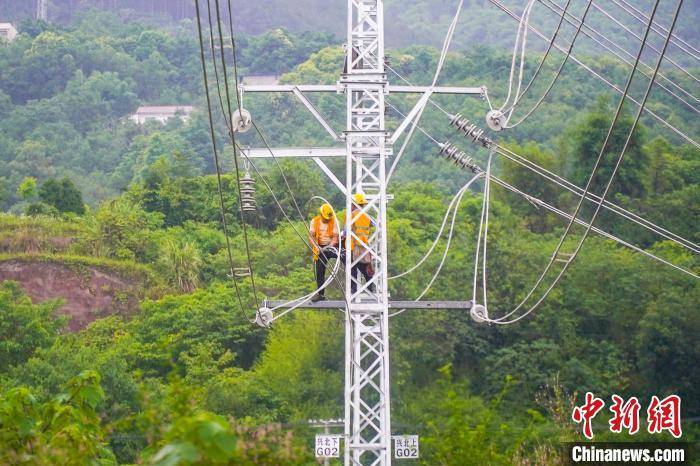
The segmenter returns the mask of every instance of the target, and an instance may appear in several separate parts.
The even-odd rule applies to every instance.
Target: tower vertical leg
[[[346,293],[349,303],[346,325],[346,374],[345,399],[346,465],[391,465],[390,392],[389,373],[388,313],[385,162],[387,138],[385,130],[385,98],[387,83],[384,67],[383,6],[381,0],[348,0],[348,42],[345,72],[341,80],[345,86],[347,95],[346,162],[347,173],[346,186]],[[364,193],[369,203],[361,209],[372,221],[373,231],[365,248],[353,255],[351,240],[360,241],[352,234],[351,195],[358,192]],[[374,276],[365,283],[351,273],[355,265],[368,260],[373,264]]]

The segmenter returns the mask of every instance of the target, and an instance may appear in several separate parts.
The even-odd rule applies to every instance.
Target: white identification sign
[[[409,435],[407,436],[394,436],[394,457],[398,459],[419,459],[419,435]]]
[[[318,458],[338,458],[340,455],[340,435],[316,435],[315,440],[315,456]]]

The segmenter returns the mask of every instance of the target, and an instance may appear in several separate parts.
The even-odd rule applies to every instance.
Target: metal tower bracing
[[[345,463],[354,465],[371,464],[391,464],[388,308],[387,251],[386,234],[386,158],[385,99],[387,79],[384,69],[383,9],[381,0],[348,0],[348,40],[345,71],[340,81],[347,88],[346,169],[346,184],[348,193],[364,192],[368,203],[362,209],[375,227],[365,248],[347,255],[345,267],[346,291],[356,289],[348,295],[348,308],[346,314],[346,355],[345,384]],[[363,285],[352,272],[359,263],[371,259],[376,273]],[[354,221],[361,216],[346,215],[346,251],[351,251],[351,241],[359,242],[352,232]],[[346,200],[346,213],[351,211],[350,196]]]
[[[47,8],[47,0],[37,0],[37,3],[36,20],[48,21]]]
[[[455,94],[484,96],[485,87],[453,87],[399,86],[389,85],[385,71],[383,1],[379,0],[348,0],[347,42],[344,68],[337,85],[240,85],[240,92],[292,92],[328,133],[334,142],[345,146],[317,148],[248,149],[243,151],[245,158],[310,157],[345,195],[347,218],[345,229],[346,251],[351,251],[351,242],[360,240],[352,233],[351,196],[358,191],[364,193],[368,203],[360,210],[371,219],[373,227],[368,243],[358,254],[346,254],[345,273],[345,294],[347,301],[345,344],[345,446],[344,465],[377,465],[386,466],[391,464],[391,420],[388,317],[389,313],[387,233],[386,206],[387,202],[386,161],[392,154],[392,146],[421,112],[433,94]],[[338,133],[306,96],[307,92],[333,92],[345,94],[347,107],[345,131]],[[388,134],[385,123],[385,98],[390,93],[413,93],[423,95],[393,133]],[[323,162],[324,157],[346,157],[345,183],[341,181]],[[375,273],[367,283],[352,274],[353,266],[368,260],[372,262]]]

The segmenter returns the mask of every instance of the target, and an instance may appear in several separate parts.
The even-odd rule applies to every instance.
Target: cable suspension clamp
[[[269,328],[272,320],[274,318],[272,310],[268,307],[267,300],[264,300],[262,306],[257,310],[254,322],[258,325],[263,328]]]
[[[461,114],[450,116],[450,125],[454,127],[461,132],[475,143],[481,145],[486,148],[490,148],[494,145],[493,141],[484,134],[484,130],[479,128],[479,127],[460,115]]]
[[[483,171],[483,169],[474,163],[474,159],[448,141],[439,145],[440,147],[440,154],[445,156],[452,161],[458,166],[462,168],[471,170],[475,174]]]
[[[470,309],[470,316],[475,322],[482,323],[489,320],[488,309],[483,305],[475,303],[477,302],[472,302],[472,305]]]
[[[502,131],[507,123],[507,119],[503,113],[499,110],[495,109],[488,112],[486,116],[486,122],[490,129],[494,131]]]
[[[244,108],[236,109],[231,116],[231,126],[233,131],[239,133],[244,133],[252,128],[252,117],[250,112]]]

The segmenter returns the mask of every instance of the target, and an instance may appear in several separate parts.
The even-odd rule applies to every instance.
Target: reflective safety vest
[[[313,253],[313,257],[314,261],[318,260],[319,252],[319,248],[315,245],[320,244],[321,230],[320,225],[323,220],[319,214],[312,219],[310,232],[316,244],[312,244]],[[332,239],[335,234],[335,218],[331,217],[328,222],[328,234]]]
[[[352,230],[355,235],[364,246],[369,242],[370,231],[372,223],[369,216],[359,210],[357,210],[352,213]],[[355,239],[354,235],[351,239],[351,249],[354,249],[355,243]]]

